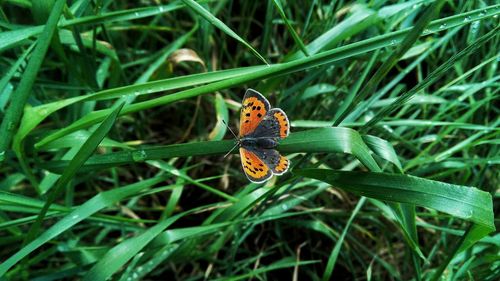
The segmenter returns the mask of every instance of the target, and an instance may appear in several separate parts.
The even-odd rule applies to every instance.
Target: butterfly
[[[240,129],[237,143],[240,152],[242,168],[249,180],[256,183],[261,183],[269,179],[274,175],[281,175],[289,169],[290,162],[286,157],[281,155],[276,149],[279,141],[285,138],[289,135],[290,128],[287,116],[283,110],[279,108],[271,108],[269,101],[260,93],[252,89],[248,89],[243,98],[240,116]]]

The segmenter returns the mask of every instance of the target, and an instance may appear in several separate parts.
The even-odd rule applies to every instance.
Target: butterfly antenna
[[[228,125],[223,118],[222,121],[232,134],[235,138],[235,139],[239,139],[238,138],[236,135]]]
[[[237,141],[238,139],[238,137],[236,135],[228,125],[223,118],[222,121],[232,134]],[[223,158],[226,158],[239,144],[239,140],[231,149],[230,151],[225,154]]]
[[[239,144],[240,143],[236,143],[229,152],[225,154],[223,158],[226,158]]]

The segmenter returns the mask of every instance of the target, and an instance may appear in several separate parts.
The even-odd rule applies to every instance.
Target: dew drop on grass
[[[140,150],[132,153],[132,157],[135,162],[142,162],[146,160],[147,158],[147,154],[144,150]]]
[[[11,130],[15,128],[14,122],[11,121],[7,123],[7,130]]]
[[[467,22],[471,20],[471,16],[467,16],[464,18],[464,22]]]
[[[472,33],[476,33],[478,31],[480,23],[479,21],[474,21],[471,25],[471,31]]]
[[[285,204],[284,203],[281,207],[285,212],[288,208],[289,207]]]
[[[466,210],[465,217],[466,218],[471,218],[473,215],[473,210],[468,210],[467,212]]]
[[[442,29],[446,28],[446,23],[442,23],[444,24],[441,24],[439,28]]]
[[[160,6],[159,9],[160,12],[163,12],[164,11],[164,7],[162,6]]]
[[[139,15],[139,13],[138,12],[133,13],[136,14],[134,15],[138,17]]]
[[[39,114],[43,116],[48,115],[48,113],[49,113],[47,109],[41,109],[39,112]]]
[[[79,218],[79,217],[80,216],[76,214],[71,217],[74,221],[75,220]]]

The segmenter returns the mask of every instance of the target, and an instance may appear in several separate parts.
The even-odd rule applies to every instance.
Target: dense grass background
[[[44,1],[0,0],[0,280],[103,280],[110,277],[114,280],[347,280],[498,280],[500,276],[500,236],[495,230],[500,181],[499,126],[499,5],[492,1],[323,1],[319,0],[217,1],[163,1],[51,0]],[[292,160],[291,171],[262,185],[250,184],[242,172],[237,154],[222,158],[234,143],[222,121],[237,129],[241,99],[246,88],[255,88],[267,96],[273,105],[284,109],[292,123],[292,133],[278,148]]]

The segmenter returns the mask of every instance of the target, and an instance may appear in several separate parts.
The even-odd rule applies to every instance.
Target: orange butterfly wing
[[[257,128],[261,121],[270,109],[270,104],[264,96],[257,92],[251,89],[248,89],[245,94],[243,99],[240,118],[240,129],[239,136],[242,137],[247,135],[253,132]]]
[[[289,122],[287,117],[283,110],[279,108],[274,108],[269,111],[269,112],[279,124],[279,137],[282,139],[286,138],[289,134]]]
[[[280,155],[279,161],[276,164],[272,169],[273,174],[277,175],[281,175],[285,173],[288,170],[290,162],[285,156]]]
[[[273,173],[267,164],[262,161],[256,154],[242,147],[241,146],[240,151],[241,161],[243,169],[246,175],[249,180],[256,183],[260,183],[265,181],[271,177]]]

